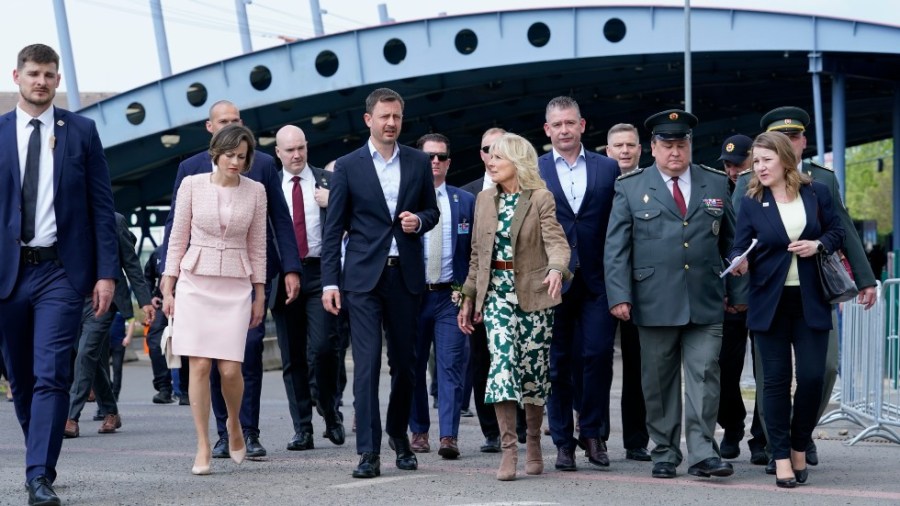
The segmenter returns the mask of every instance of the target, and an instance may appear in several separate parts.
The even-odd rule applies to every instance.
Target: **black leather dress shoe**
[[[153,404],[170,404],[174,402],[171,390],[160,390],[152,399]]]
[[[676,468],[675,464],[667,462],[658,462],[654,464],[652,471],[652,477],[657,478],[664,478],[662,479],[675,478],[676,476]]]
[[[484,442],[480,447],[480,451],[484,453],[499,453],[501,449],[500,444],[499,436],[494,437],[485,437]]]
[[[555,469],[562,471],[577,471],[577,466],[575,462],[573,449],[565,447],[558,447],[557,454],[557,459],[555,465]]]
[[[416,456],[411,449],[408,437],[406,435],[397,438],[391,437],[390,440],[390,445],[396,452],[396,465],[398,469],[405,470],[417,470],[417,460]]]
[[[297,432],[287,445],[286,449],[290,451],[302,451],[312,449],[314,448],[314,442],[312,433],[302,432]]]
[[[775,482],[778,488],[795,488],[797,485],[797,480],[793,476],[789,478],[785,479],[781,479],[776,476]]]
[[[626,459],[630,460],[641,461],[651,461],[651,456],[649,451],[645,448],[637,448],[633,449],[626,449]]]
[[[327,427],[325,432],[326,438],[334,444],[339,446],[344,444],[345,440],[345,430],[343,425],[340,420],[336,418],[334,422]]]
[[[809,471],[807,467],[802,470],[793,469],[797,483],[803,484],[807,482],[809,475]]]
[[[28,491],[29,497],[28,504],[36,506],[62,505],[61,501],[53,489],[50,480],[46,477],[42,475],[34,478],[25,484]]]
[[[753,465],[767,465],[769,460],[768,456],[765,451],[765,449],[751,448],[751,453],[750,460]]]
[[[580,438],[585,447],[585,456],[588,457],[589,462],[598,466],[608,467],[610,464],[606,443],[600,439],[592,438]]]
[[[190,402],[188,394],[184,393],[179,398],[178,405],[185,406],[190,406]]]
[[[475,416],[473,412],[469,409],[461,409],[460,414],[460,416],[466,418],[470,418]]]
[[[740,440],[734,441],[730,441],[723,438],[720,445],[720,452],[721,458],[730,460],[738,458],[740,455]]]
[[[807,464],[813,466],[817,466],[819,462],[816,444],[811,440],[806,450],[806,460]]]
[[[775,475],[776,473],[776,465],[774,459],[770,458],[767,464],[766,463],[765,473],[768,475]]]
[[[258,435],[254,434],[248,434],[245,436],[246,450],[246,458],[259,458],[264,457],[268,454],[266,450],[260,443]]]
[[[357,468],[352,473],[353,478],[372,478],[380,476],[380,458],[378,454],[368,452],[362,454]]]
[[[226,459],[230,457],[229,448],[229,444],[227,434],[222,436],[221,436],[215,444],[212,450],[212,458],[221,458]]]
[[[694,465],[689,467],[688,472],[691,475],[701,477],[711,477],[709,476],[724,477],[731,476],[734,472],[732,465],[730,463],[724,462],[718,457],[710,457]]]

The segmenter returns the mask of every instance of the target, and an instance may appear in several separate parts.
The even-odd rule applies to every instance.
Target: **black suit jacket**
[[[485,175],[475,180],[468,183],[460,188],[460,189],[469,193],[476,196],[481,192],[483,188],[484,181]]]
[[[385,199],[367,143],[362,147],[336,160],[329,199],[329,207],[323,239],[322,272],[322,286],[339,286],[344,290],[356,292],[369,292],[376,286],[385,267],[392,239],[396,240],[399,253],[400,270],[409,293],[418,294],[425,289],[424,254],[420,236],[435,226],[439,215],[429,160],[426,154],[418,150],[400,145],[398,154],[401,173],[397,206],[393,217],[389,214]],[[421,226],[417,233],[410,234],[403,232],[398,215],[406,210],[418,216]],[[349,232],[343,266],[350,276],[341,276],[341,243],[344,231]]]

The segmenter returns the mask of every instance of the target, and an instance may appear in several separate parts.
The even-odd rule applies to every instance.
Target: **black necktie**
[[[22,243],[28,243],[35,237],[36,208],[39,182],[39,172],[41,145],[41,138],[40,133],[41,121],[35,118],[30,121],[33,129],[28,142],[24,176],[22,183],[22,216],[21,237]]]

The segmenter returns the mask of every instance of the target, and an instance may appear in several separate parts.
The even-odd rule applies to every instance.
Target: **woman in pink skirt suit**
[[[172,346],[174,354],[190,357],[189,395],[198,441],[192,473],[198,475],[209,474],[211,457],[209,434],[210,392],[209,377],[212,359],[216,359],[221,377],[222,393],[227,406],[230,456],[238,465],[242,462],[246,452],[239,420],[239,411],[244,387],[241,369],[247,329],[259,325],[265,313],[264,296],[266,241],[266,192],[261,184],[241,175],[251,168],[255,142],[251,130],[239,125],[228,125],[214,134],[208,151],[215,167],[214,172],[188,176],[182,181],[176,197],[177,203],[169,243],[167,262],[161,286],[164,312],[174,327]]]

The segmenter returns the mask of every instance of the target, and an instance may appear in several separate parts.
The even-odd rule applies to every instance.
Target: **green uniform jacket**
[[[690,167],[691,191],[686,217],[682,218],[656,164],[622,176],[617,180],[604,260],[609,308],[624,302],[632,305],[631,316],[637,326],[677,326],[691,323],[703,325],[723,322],[726,283],[718,276],[724,268],[723,258],[731,248],[734,236],[735,217],[726,175],[722,172],[695,164]]]
[[[867,258],[861,241],[850,216],[840,196],[839,187],[834,172],[830,169],[814,163],[803,162],[802,167],[803,172],[810,175],[814,180],[824,184],[829,188],[834,205],[842,226],[846,232],[843,246],[843,250],[850,263],[856,285],[860,289],[876,285],[875,277]],[[746,194],[752,170],[744,172],[739,176],[733,196],[733,205],[736,213],[739,209],[741,198]]]

